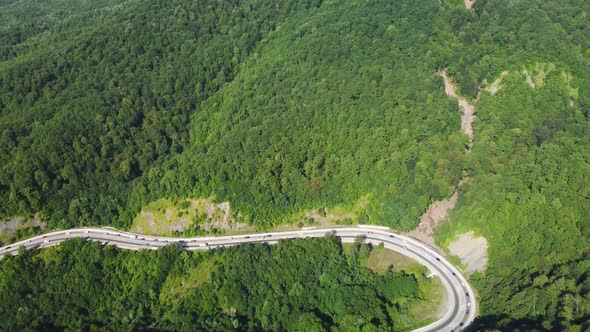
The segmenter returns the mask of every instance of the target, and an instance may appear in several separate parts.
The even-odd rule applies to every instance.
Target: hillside
[[[430,205],[456,194],[456,204],[433,232],[436,242],[444,251],[458,236],[470,232],[486,239],[489,245],[486,269],[471,276],[482,302],[478,328],[557,330],[590,329],[590,151],[590,3],[583,1],[492,0],[462,1],[320,1],[133,1],[59,1],[0,0],[0,216],[5,220],[37,214],[53,229],[98,224],[129,229],[141,211],[166,199],[175,204],[211,199],[233,210],[237,221],[264,230],[319,211],[345,210],[343,223],[374,223],[405,231],[413,230]],[[456,84],[455,98],[447,96],[443,75]],[[465,128],[465,103],[473,106],[468,132]]]

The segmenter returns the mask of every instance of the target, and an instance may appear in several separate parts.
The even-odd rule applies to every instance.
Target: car
[[[8,246],[4,249],[10,249],[12,247]]]
[[[451,275],[456,276],[456,273],[454,272],[451,273],[453,274]]]
[[[42,238],[47,238],[47,236],[42,236]]]
[[[437,259],[435,260],[440,261],[440,258],[438,257],[435,258]]]
[[[464,322],[462,322],[461,321],[460,326],[463,326],[464,324]]]
[[[85,230],[84,233],[88,234],[90,232],[87,230]]]
[[[465,293],[468,298],[470,296],[468,292]]]
[[[64,233],[67,235],[72,234],[69,232]]]
[[[245,239],[249,239],[250,237],[251,236],[246,236]]]
[[[197,241],[193,239],[194,240],[189,241],[193,243]]]
[[[395,238],[395,236],[393,235],[389,235],[390,238]]]
[[[51,241],[49,240],[44,240],[43,243],[47,243]]]
[[[470,307],[471,305],[471,303],[469,302],[467,302],[467,306]]]

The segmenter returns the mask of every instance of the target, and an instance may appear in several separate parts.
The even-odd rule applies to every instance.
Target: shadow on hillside
[[[490,315],[492,316],[479,317],[464,330],[471,332],[480,331],[536,331],[540,332],[551,331],[543,327],[542,320],[524,319],[513,319],[505,315]]]

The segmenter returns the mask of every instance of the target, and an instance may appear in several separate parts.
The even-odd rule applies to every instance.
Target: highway
[[[414,331],[459,331],[468,326],[476,317],[477,305],[474,292],[465,278],[456,267],[442,256],[423,243],[412,238],[395,233],[385,227],[364,225],[359,225],[355,227],[311,228],[293,231],[261,233],[227,236],[215,236],[187,238],[173,238],[149,236],[120,231],[106,228],[79,228],[53,232],[41,235],[12,244],[0,248],[0,257],[10,254],[17,255],[20,247],[28,248],[42,248],[57,245],[63,241],[75,238],[81,238],[131,250],[156,249],[175,243],[179,243],[188,250],[204,250],[247,243],[259,243],[263,242],[273,244],[282,239],[313,237],[323,237],[328,233],[341,238],[344,243],[353,243],[358,236],[363,236],[366,242],[375,245],[383,243],[384,247],[401,253],[415,260],[429,269],[431,273],[439,277],[446,291],[448,308],[443,317],[436,321]]]

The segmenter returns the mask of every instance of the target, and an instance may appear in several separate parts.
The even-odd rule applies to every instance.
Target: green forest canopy
[[[339,237],[280,241],[277,245],[253,244],[202,252],[190,252],[177,245],[154,251],[127,251],[95,243],[87,243],[79,239],[66,242],[55,248],[29,251],[3,260],[0,265],[0,328],[11,331],[30,330],[91,330],[228,331],[316,331],[323,330],[346,331],[364,331],[403,330],[411,327],[410,310],[419,299],[418,280],[426,282],[426,277],[388,271],[382,274],[372,272],[361,265],[370,249],[366,245],[356,246],[352,253],[344,255]]]
[[[470,176],[449,222],[439,229],[439,242],[446,243],[457,233],[472,229],[490,240],[488,271],[473,278],[481,297],[481,323],[508,329],[525,326],[538,329],[588,328],[589,312],[588,246],[590,233],[589,206],[590,33],[587,1],[478,0],[469,12],[460,1],[198,1],[47,1],[0,1],[0,176],[0,214],[3,218],[40,212],[51,228],[84,225],[112,225],[126,229],[143,205],[160,198],[215,197],[232,202],[232,207],[261,229],[278,223],[293,211],[356,202],[361,196],[370,198],[365,211],[369,221],[403,230],[412,229],[429,202],[449,196],[464,171]],[[465,155],[466,138],[461,135],[458,105],[446,97],[437,70],[447,67],[462,95],[474,98],[483,79],[494,80],[504,69],[510,72],[497,95],[483,93],[478,104],[473,153]],[[531,71],[541,63],[552,69],[534,90],[525,84],[523,69]]]

